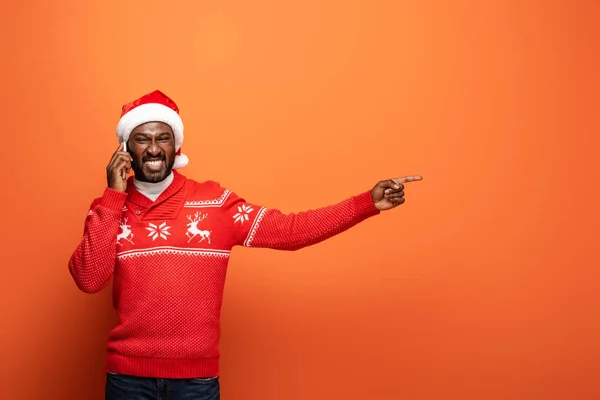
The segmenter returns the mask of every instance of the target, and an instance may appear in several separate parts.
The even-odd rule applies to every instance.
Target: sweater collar
[[[173,177],[172,182],[166,187],[154,202],[139,191],[135,186],[133,181],[133,177],[129,178],[126,192],[128,193],[128,200],[144,208],[149,208],[158,204],[167,199],[180,190],[184,185],[187,178],[175,170],[172,171]]]

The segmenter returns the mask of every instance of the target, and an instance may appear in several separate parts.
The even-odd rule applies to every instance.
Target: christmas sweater
[[[334,205],[298,213],[285,214],[278,210],[251,204],[213,181],[199,183],[174,171],[174,180],[154,202],[136,190],[130,177],[125,193],[106,188],[102,196],[92,202],[85,222],[83,237],[69,260],[69,270],[78,288],[87,293],[100,292],[113,278],[113,303],[118,316],[118,323],[109,333],[106,358],[106,371],[129,375],[162,378],[194,378],[219,376],[219,349],[221,308],[227,267],[231,251],[234,246],[295,250],[317,243],[335,235],[378,213],[368,191]]]

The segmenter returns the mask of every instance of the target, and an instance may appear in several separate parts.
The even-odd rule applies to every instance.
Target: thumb
[[[383,189],[396,189],[394,190],[400,189],[400,185],[392,179],[387,179],[389,180],[386,180],[379,182],[378,186]]]

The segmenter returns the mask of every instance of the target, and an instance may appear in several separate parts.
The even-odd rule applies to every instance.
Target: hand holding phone
[[[106,169],[107,173],[107,183],[109,188],[118,191],[125,192],[127,187],[126,174],[131,168],[131,163],[133,160],[130,154],[126,150],[126,143],[122,142],[114,153]]]

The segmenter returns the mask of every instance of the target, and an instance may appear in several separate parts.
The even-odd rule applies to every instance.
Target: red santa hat
[[[179,114],[179,110],[175,102],[160,91],[156,90],[126,104],[122,108],[121,117],[117,126],[116,132],[120,142],[127,141],[132,131],[138,126],[148,122],[162,122],[169,125],[172,129],[174,134],[176,155],[173,167],[175,169],[185,167],[189,161],[186,155],[181,153],[181,149],[184,129],[182,120]]]

